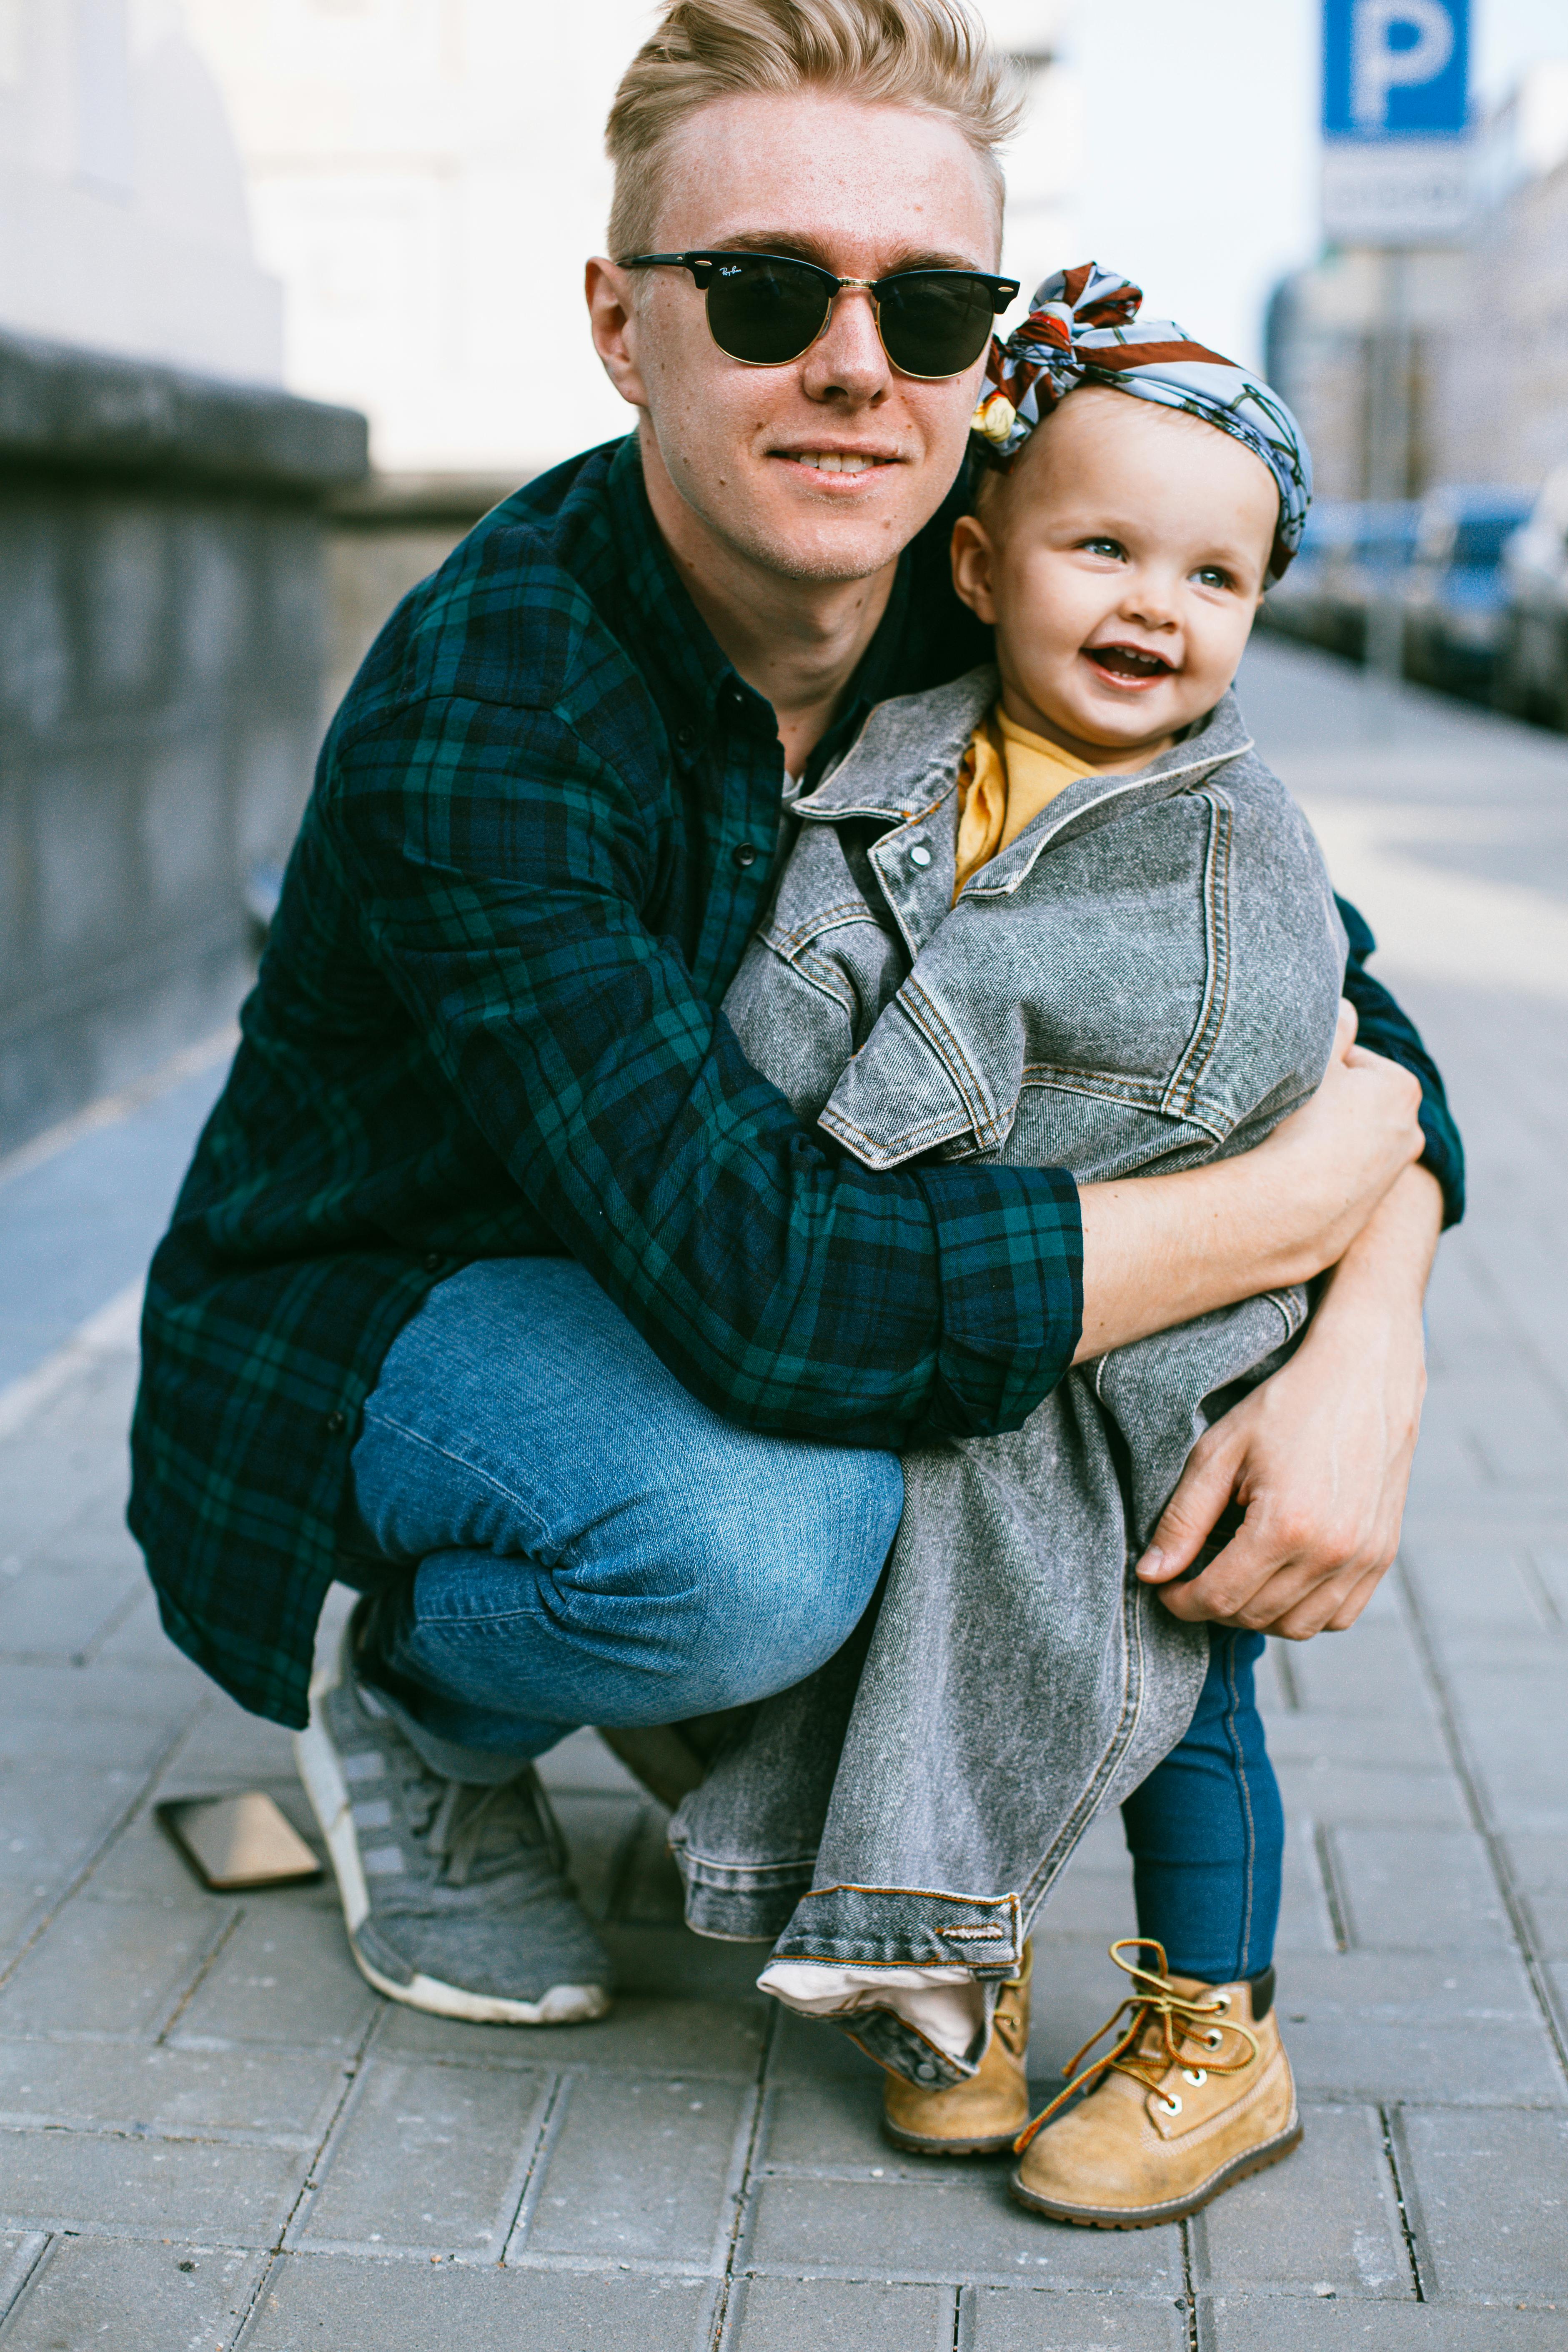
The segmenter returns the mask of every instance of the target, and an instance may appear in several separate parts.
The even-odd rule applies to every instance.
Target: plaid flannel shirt
[[[983,1434],[1017,1427],[1068,1367],[1080,1330],[1081,1239],[1075,1185],[1063,1171],[954,1165],[874,1175],[799,1129],[783,1098],[747,1066],[717,1008],[768,896],[784,774],[772,709],[734,673],[679,583],[647,504],[635,438],[592,452],[523,488],[488,517],[386,624],[330,730],[227,1086],[207,1125],[149,1277],[131,1513],[171,1636],[248,1708],[299,1727],[358,1418],[391,1339],[436,1282],[479,1256],[568,1253],[584,1264],[690,1391],[753,1429],[897,1449],[938,1433]],[[988,643],[946,584],[951,504],[904,553],[886,614],[807,780],[849,740],[874,701],[942,682],[986,656]],[[1423,1071],[1437,1167],[1457,1213],[1458,1140],[1414,1030],[1359,966],[1350,982],[1373,1041]]]

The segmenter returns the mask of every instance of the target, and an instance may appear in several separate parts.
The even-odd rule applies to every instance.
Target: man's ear
[[[646,412],[649,404],[637,360],[637,322],[633,303],[632,275],[605,257],[590,258],[585,267],[584,289],[595,346],[607,375],[622,398]]]
[[[953,585],[957,595],[986,624],[994,624],[996,614],[993,582],[995,556],[994,543],[982,522],[973,514],[961,515],[954,526],[951,552]]]

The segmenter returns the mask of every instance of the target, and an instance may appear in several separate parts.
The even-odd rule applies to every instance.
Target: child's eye
[[[1199,583],[1206,587],[1222,591],[1232,588],[1235,584],[1233,577],[1221,566],[1210,565],[1200,568],[1194,575]]]
[[[1081,551],[1107,556],[1115,560],[1124,560],[1126,551],[1121,543],[1108,536],[1095,536],[1079,543]]]

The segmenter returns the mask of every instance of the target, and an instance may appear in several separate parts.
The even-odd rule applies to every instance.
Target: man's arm
[[[1342,898],[1335,898],[1350,943],[1343,992],[1357,1012],[1359,1045],[1400,1064],[1419,1080],[1423,1095],[1419,1117],[1425,1140],[1423,1162],[1440,1185],[1444,1202],[1444,1228],[1462,1221],[1465,1206],[1465,1166],[1462,1141],[1449,1108],[1442,1079],[1416,1029],[1386,988],[1367,970],[1367,960],[1376,948],[1373,932],[1359,911]]]

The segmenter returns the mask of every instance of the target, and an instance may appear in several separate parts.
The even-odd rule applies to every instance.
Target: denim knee
[[[834,1654],[850,1636],[871,1600],[902,1514],[902,1470],[893,1455],[810,1448],[776,1465],[782,1476],[710,1486],[688,1506],[658,1549],[669,1549],[663,1561],[644,1556],[628,1576],[624,1554],[610,1577],[626,1605],[625,1629],[648,1665],[698,1695],[693,1711],[707,1711],[759,1699],[804,1679]],[[576,1620],[589,1638],[605,1634],[606,1563],[595,1560],[574,1570],[563,1563],[551,1579],[552,1616]]]

